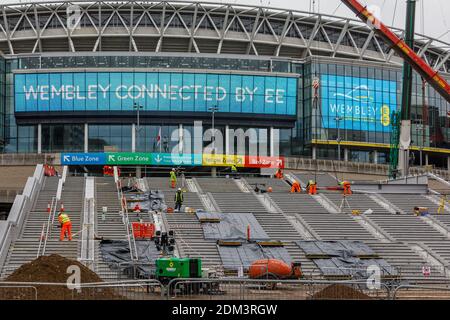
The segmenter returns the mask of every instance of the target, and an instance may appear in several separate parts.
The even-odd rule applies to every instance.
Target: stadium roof
[[[162,1],[155,2],[139,1],[84,1],[53,1],[4,4],[0,6],[2,13],[0,20],[0,50],[7,54],[28,54],[50,52],[169,52],[256,55],[300,59],[312,56],[323,56],[339,58],[347,58],[401,64],[402,60],[396,56],[392,49],[365,24],[355,19],[339,17],[323,14],[268,7],[231,4],[220,4],[208,2]],[[450,44],[427,36],[416,34],[416,50],[431,66],[444,72],[450,73]],[[80,19],[74,20],[75,29],[70,29],[67,25],[67,9],[71,6],[79,6]],[[403,36],[403,30],[393,29],[398,35]]]

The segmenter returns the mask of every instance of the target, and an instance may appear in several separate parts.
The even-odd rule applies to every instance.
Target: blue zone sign
[[[391,81],[352,77],[348,76],[321,75],[322,120],[324,128],[337,128],[337,117],[339,120],[339,126],[341,129],[383,132],[391,132],[391,125],[392,113],[397,110],[397,81]]]
[[[217,106],[221,112],[287,115],[296,115],[297,105],[297,77],[226,74],[158,72],[81,72],[75,73],[22,73],[14,75],[15,101],[15,112],[76,111],[132,111],[135,103],[139,104],[147,111],[173,111],[208,112],[208,107]]]
[[[107,157],[106,153],[62,153],[61,156],[61,165],[101,165],[105,164],[107,160],[106,155]]]

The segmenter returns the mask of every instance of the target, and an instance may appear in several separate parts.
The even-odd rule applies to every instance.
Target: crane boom
[[[450,85],[444,78],[421,58],[401,39],[396,35],[384,24],[377,18],[364,6],[357,0],[340,0],[348,7],[364,22],[369,22],[375,27],[375,32],[386,40],[392,47],[398,55],[410,63],[414,70],[420,74],[446,101],[450,103]]]

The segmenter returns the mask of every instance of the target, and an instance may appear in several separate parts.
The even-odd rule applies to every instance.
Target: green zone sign
[[[151,164],[151,155],[150,153],[128,152],[118,152],[114,153],[107,153],[106,156],[106,164],[113,165],[139,164],[145,165],[147,164]]]
[[[153,165],[159,165],[166,166],[179,165],[192,166],[197,165],[202,166],[202,154],[182,154],[160,153],[152,153],[151,156],[152,156],[151,163]]]

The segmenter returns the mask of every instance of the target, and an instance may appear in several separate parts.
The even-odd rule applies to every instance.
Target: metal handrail
[[[121,205],[122,213],[124,216],[125,221],[123,221],[125,225],[130,249],[130,253],[132,261],[136,261],[138,260],[136,243],[135,239],[134,234],[132,231],[130,234],[130,224],[127,205],[123,203],[123,199],[125,199],[122,191],[119,187],[119,180],[115,181],[115,182],[119,200]],[[134,253],[133,251],[134,248]]]
[[[51,207],[51,211],[49,217],[45,238],[44,244],[43,246],[43,250],[41,255],[45,255],[46,248],[49,236],[50,236],[51,232],[51,227],[52,227],[54,222],[54,218],[56,214],[58,200],[55,196],[54,200],[55,199],[53,207]]]
[[[44,223],[43,226],[42,230],[39,244],[38,248],[37,257],[44,255],[45,253],[46,246],[48,237],[50,233],[51,226],[53,223],[53,216],[57,206],[57,199],[56,197],[52,197],[51,205],[50,207],[50,211],[48,215],[47,223]],[[42,251],[41,253],[41,249],[42,247]]]

